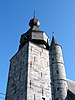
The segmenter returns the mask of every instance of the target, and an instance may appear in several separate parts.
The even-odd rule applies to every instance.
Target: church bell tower
[[[40,23],[38,19],[34,16],[34,18],[29,21],[29,26],[30,26],[29,30],[25,33],[21,35],[19,48],[17,52],[10,60],[10,65],[9,69],[8,80],[6,94],[5,100],[68,100],[67,97],[68,86],[67,83],[65,69],[62,52],[62,48],[61,45],[58,44],[55,39],[54,36],[52,38],[51,45],[49,45],[49,39],[45,32],[40,30],[39,25],[40,27]]]
[[[51,86],[50,73],[49,52],[49,39],[47,35],[46,35],[44,31],[42,31],[39,29],[40,23],[36,17],[32,18],[29,23],[30,28],[27,32],[21,35],[19,48],[17,53],[10,59],[10,65],[8,78],[8,82],[7,87],[6,96],[5,100],[51,100]]]

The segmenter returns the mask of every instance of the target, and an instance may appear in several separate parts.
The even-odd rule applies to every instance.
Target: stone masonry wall
[[[27,74],[28,70],[28,44],[29,43],[25,44],[25,46],[11,58],[10,62],[10,66],[8,78],[7,90],[6,95],[6,99],[4,100],[28,100],[26,99],[27,91],[27,78],[28,72]]]
[[[8,78],[7,90],[6,95],[6,99],[4,100],[46,100],[44,99],[49,100],[51,100],[51,92],[50,79],[50,75],[49,58],[49,51],[41,47],[30,42],[26,44],[25,44],[23,48],[12,57],[10,61],[10,66]]]
[[[51,100],[51,93],[50,78],[50,74],[49,59],[49,51],[32,43],[30,41],[29,45],[29,49],[28,62],[28,78],[27,93],[27,100]]]

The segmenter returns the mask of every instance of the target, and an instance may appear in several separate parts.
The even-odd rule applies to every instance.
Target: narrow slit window
[[[58,69],[57,71],[57,75],[59,73]]]
[[[35,93],[34,95],[34,100],[35,100]]]
[[[32,60],[30,63],[30,67],[32,67]]]
[[[59,91],[59,87],[58,86],[57,91]]]
[[[43,98],[42,96],[42,100],[45,100],[44,96]]]
[[[31,47],[31,52],[32,50],[32,45]]]
[[[54,58],[52,58],[52,61],[54,61]]]
[[[42,90],[42,97],[43,95],[43,88]]]
[[[40,51],[40,55],[41,57],[41,53]]]
[[[41,79],[42,77],[42,71],[41,73]]]
[[[30,89],[31,87],[31,79],[30,81]]]
[[[36,59],[34,56],[34,63]]]
[[[47,63],[47,68],[48,66],[48,61]]]

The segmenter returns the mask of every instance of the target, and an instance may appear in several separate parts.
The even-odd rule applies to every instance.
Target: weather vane
[[[52,36],[54,36],[54,32],[52,32]]]
[[[34,11],[34,17],[35,19],[35,15],[36,13],[34,9]]]

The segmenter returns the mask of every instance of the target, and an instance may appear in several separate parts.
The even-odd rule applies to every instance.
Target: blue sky
[[[6,93],[6,89],[8,73],[9,69],[9,61],[12,56],[17,52],[19,45],[20,36],[29,29],[29,25],[28,24],[30,19],[33,18],[34,9],[36,12],[36,16],[39,20],[41,24],[40,29],[46,32],[50,39],[51,41],[52,33],[53,32],[55,32],[55,36],[58,43],[62,45],[63,51],[64,60],[66,69],[67,78],[75,81],[75,0],[0,0],[0,93]],[[1,94],[0,97],[3,97]],[[4,100],[2,99],[0,98],[0,100]]]

